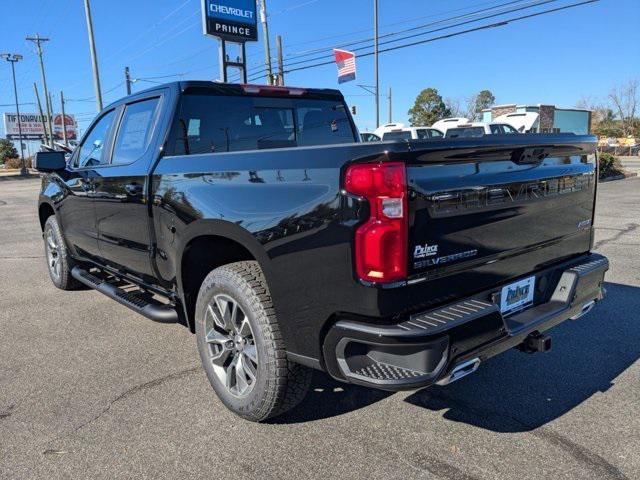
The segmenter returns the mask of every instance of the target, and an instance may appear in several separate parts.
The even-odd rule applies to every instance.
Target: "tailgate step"
[[[409,331],[419,331],[423,333],[434,334],[451,328],[456,325],[469,322],[483,316],[500,311],[497,305],[486,301],[474,299],[470,299],[451,304],[438,309],[425,312],[411,316],[409,320],[398,324],[399,328]]]
[[[361,376],[376,380],[404,380],[416,378],[426,375],[427,373],[396,366],[371,360],[371,363],[351,373]]]
[[[174,323],[178,322],[178,314],[174,305],[163,303],[146,292],[139,288],[135,288],[132,284],[127,284],[128,290],[124,289],[121,281],[113,276],[105,276],[100,272],[93,273],[77,266],[73,268],[71,273],[74,278],[85,285],[98,291],[136,312],[154,321],[161,323]]]

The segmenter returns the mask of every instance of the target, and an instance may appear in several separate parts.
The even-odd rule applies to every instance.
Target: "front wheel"
[[[257,262],[245,261],[222,266],[210,272],[201,286],[196,307],[196,331],[198,347],[204,369],[213,388],[221,400],[230,410],[244,418],[253,421],[262,421],[281,414],[297,405],[307,393],[311,379],[311,370],[288,360],[265,278]]]
[[[57,288],[64,290],[74,290],[80,288],[81,284],[71,276],[71,270],[75,264],[69,254],[62,235],[62,232],[55,216],[53,215],[46,220],[43,234],[46,260],[49,274],[52,281]]]

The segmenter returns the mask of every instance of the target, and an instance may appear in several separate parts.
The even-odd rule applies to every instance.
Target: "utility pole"
[[[42,125],[44,134],[44,142],[45,144],[49,144],[49,138],[47,133],[47,129],[44,115],[41,103],[39,94],[36,83],[34,81],[33,85],[40,117],[42,121]]]
[[[37,53],[39,57],[45,99],[45,103],[47,115],[47,122],[49,133],[50,142],[49,146],[53,147],[52,113],[50,108],[48,90],[46,80],[45,69],[43,59],[43,53],[41,45],[44,42],[50,41],[50,39],[41,37],[37,33],[34,37],[27,37],[26,40],[34,43],[37,47]]]
[[[378,30],[378,0],[374,0],[374,59],[375,81],[375,89],[376,111],[376,128],[380,126],[380,112],[379,103],[380,98],[379,91],[379,47],[378,43],[379,39]]]
[[[393,88],[389,87],[387,100],[388,98],[388,123],[392,123],[393,122],[392,115],[392,89]]]
[[[0,57],[6,60],[11,63],[13,80],[15,102],[16,108],[18,128],[19,136],[18,141],[20,145],[21,167],[21,175],[26,176],[28,172],[27,172],[24,154],[22,138],[22,134],[20,114],[18,97],[15,73],[15,63],[23,59],[23,55],[6,53],[0,55]]]
[[[94,83],[98,111],[101,111],[103,107],[101,89],[99,75],[98,62],[95,44],[91,12],[89,0],[84,0],[86,18],[92,64],[93,69]]]
[[[51,92],[49,92],[48,103],[48,107],[51,112],[51,122],[53,126],[53,116],[54,114],[52,96]],[[54,132],[53,127],[50,133],[51,135],[51,145],[53,148],[55,137]]]
[[[267,74],[267,81],[268,85],[273,85],[273,77],[271,60],[270,41],[269,36],[267,16],[266,9],[266,0],[260,0],[260,18],[262,25],[263,30],[265,58],[265,63]]]
[[[68,141],[66,123],[65,104],[63,91],[60,92],[61,109],[62,121],[62,125],[63,139],[65,146],[68,146]]]
[[[278,70],[277,79],[278,79],[277,86],[284,86],[284,73],[283,58],[282,37],[278,34],[276,38],[277,48],[277,52]]]
[[[131,95],[132,92],[131,85],[130,69],[127,65],[125,68],[125,79],[127,95]]]

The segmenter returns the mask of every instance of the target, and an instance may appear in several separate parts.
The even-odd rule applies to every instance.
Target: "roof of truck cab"
[[[183,81],[179,82],[171,82],[178,84],[180,88],[184,91],[191,89],[209,89],[223,93],[234,93],[245,94],[245,88],[250,87],[257,87],[265,90],[270,89],[276,91],[280,89],[301,90],[308,94],[330,95],[342,98],[342,93],[336,89],[329,89],[311,88],[295,86],[273,87],[267,85],[253,84],[241,84],[227,83],[208,81]]]
[[[271,87],[266,85],[252,84],[238,84],[209,81],[195,80],[189,80],[185,81],[177,81],[160,84],[154,86],[134,93],[116,100],[105,107],[105,109],[117,104],[121,104],[129,98],[133,98],[164,89],[169,89],[183,93],[202,91],[207,90],[220,95],[255,95],[255,93],[245,91],[245,88],[258,88],[264,90],[264,93],[260,93],[261,96],[273,96],[283,98],[323,98],[328,99],[343,100],[342,93],[336,89],[328,89],[310,88],[289,86],[281,87]],[[282,95],[283,90],[299,91],[303,91],[303,94],[293,95]],[[272,90],[271,95],[267,90]]]

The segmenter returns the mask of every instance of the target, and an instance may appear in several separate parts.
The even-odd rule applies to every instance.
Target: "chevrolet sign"
[[[203,9],[202,13],[204,34],[217,37],[233,42],[256,41],[257,35],[256,0],[203,0]]]

